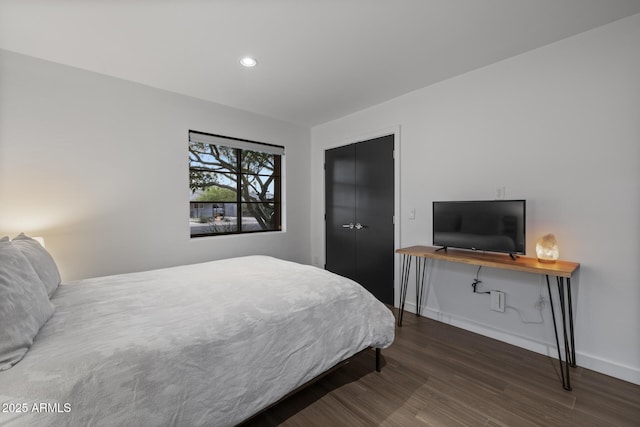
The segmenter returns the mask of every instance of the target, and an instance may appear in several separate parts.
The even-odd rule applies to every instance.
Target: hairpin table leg
[[[407,293],[408,282],[409,278],[409,274],[411,266],[412,256],[403,254],[401,264],[401,273],[400,296],[400,308],[398,318],[398,326],[402,327],[402,323]]]
[[[552,294],[548,274],[546,278],[550,301],[556,343],[557,347],[559,364],[563,387],[566,390],[572,390],[570,382],[570,366],[576,366],[575,361],[575,355],[572,311],[570,293],[570,280],[567,281],[567,296],[565,299],[564,280],[562,277],[556,277],[557,281],[560,311],[565,351],[565,356],[564,367],[561,354],[560,341],[559,339]],[[569,331],[567,331],[567,322],[569,325]]]

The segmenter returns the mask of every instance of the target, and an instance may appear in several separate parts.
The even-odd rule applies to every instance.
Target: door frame
[[[400,152],[401,147],[400,130],[400,125],[391,127],[368,132],[323,145],[322,150],[323,174],[321,186],[322,206],[323,211],[322,218],[322,225],[320,235],[320,247],[321,265],[324,266],[326,262],[326,223],[325,219],[326,193],[324,172],[325,173],[324,165],[326,162],[326,151],[331,149],[349,145],[385,136],[394,135],[394,251],[401,247],[400,242],[401,211],[400,182],[400,161],[401,157]],[[394,306],[398,307],[399,301],[399,256],[394,253]]]

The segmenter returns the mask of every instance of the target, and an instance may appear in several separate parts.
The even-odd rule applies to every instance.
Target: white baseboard
[[[576,353],[576,359],[580,362],[579,366],[613,377],[638,385],[640,385],[640,369],[624,365],[608,360],[584,353]]]
[[[555,345],[538,341],[515,334],[509,331],[500,330],[490,326],[447,313],[422,307],[421,313],[422,316],[482,335],[541,354],[557,359],[557,349]],[[579,366],[588,369],[635,384],[640,385],[640,369],[624,365],[592,355],[576,351],[576,359]],[[407,312],[416,313],[416,305],[407,302],[404,307]]]

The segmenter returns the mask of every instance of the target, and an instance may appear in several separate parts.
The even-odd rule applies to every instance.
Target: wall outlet
[[[409,220],[415,220],[416,216],[416,210],[415,208],[411,208],[409,212]]]
[[[496,187],[496,197],[494,197],[498,200],[502,200],[506,198],[506,186]]]
[[[492,310],[500,312],[504,312],[505,310],[505,293],[500,291],[492,290],[491,292],[490,290],[491,306],[491,310]]]

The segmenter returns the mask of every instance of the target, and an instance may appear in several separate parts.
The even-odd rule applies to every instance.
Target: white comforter
[[[39,333],[33,346],[21,362],[0,374],[0,425],[56,426],[61,425],[138,425],[151,426],[234,425],[256,413],[292,390],[366,347],[386,348],[394,339],[394,319],[391,311],[355,282],[320,269],[262,256],[251,256],[158,270],[84,280],[61,285],[52,299],[57,311]]]

